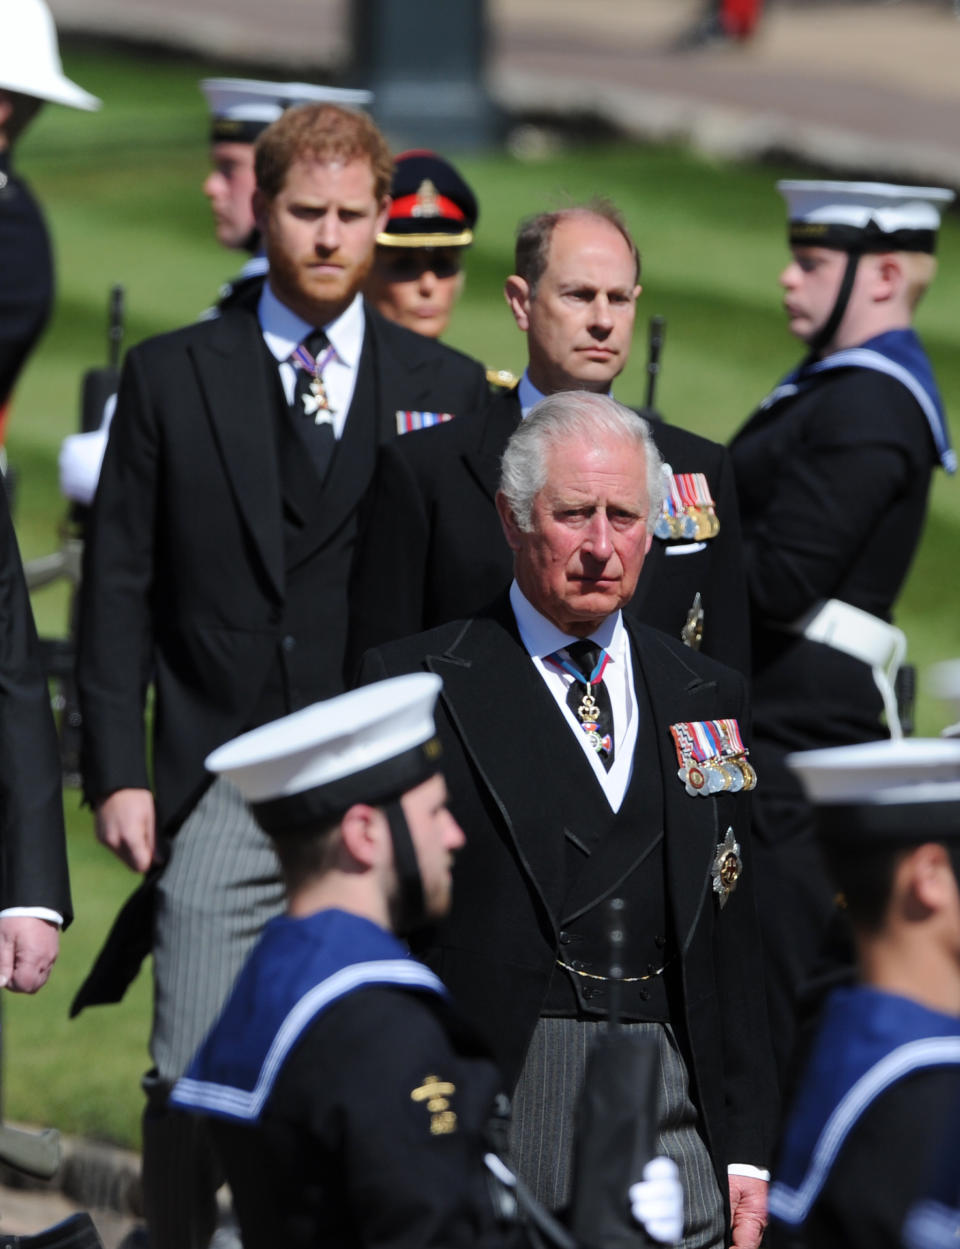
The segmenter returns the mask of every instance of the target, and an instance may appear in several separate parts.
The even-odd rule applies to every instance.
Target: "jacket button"
[[[662,935],[657,935],[654,939],[656,947],[663,950],[666,944],[666,937]]]
[[[281,645],[284,651],[289,652],[295,648],[296,644],[296,639],[290,635],[285,635],[282,640]]]
[[[649,998],[650,995],[648,990],[644,989],[640,989],[638,995],[641,1001],[646,1002]]]
[[[561,931],[559,936],[559,940],[562,945],[566,945],[571,942],[572,938],[571,934],[565,931]]]
[[[595,993],[594,987],[587,985],[582,990],[582,996],[584,1000],[589,1000],[594,997]]]

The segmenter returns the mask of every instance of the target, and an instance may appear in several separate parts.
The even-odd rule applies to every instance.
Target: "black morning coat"
[[[156,685],[153,749],[159,830],[173,832],[209,783],[202,764],[209,751],[255,723],[265,683],[280,662],[289,700],[278,714],[340,692],[346,628],[346,585],[359,504],[370,484],[378,446],[396,437],[398,409],[466,414],[486,401],[485,373],[478,362],[386,321],[369,306],[354,400],[331,468],[321,489],[309,458],[289,435],[276,365],[267,352],[254,311],[241,308],[145,342],[129,351],[86,544],[78,678],[84,719],[85,792],[92,802],[122,787],[149,786],[143,706],[147,683]]]
[[[26,585],[4,486],[0,479],[0,702],[0,909],[20,906],[48,908],[60,913],[68,925],[72,915],[63,819],[60,754]]]
[[[382,449],[373,487],[361,513],[361,531],[351,582],[350,672],[368,648],[475,613],[510,583],[513,562],[494,506],[503,449],[522,418],[516,390],[495,397],[480,420],[457,421],[410,436]],[[750,639],[738,509],[729,457],[724,447],[674,426],[652,421],[652,434],[663,458],[676,473],[703,472],[707,477],[720,523],[719,534],[703,543],[655,538],[628,613],[678,639],[696,594],[699,590],[705,613],[702,652],[748,674]]]
[[[480,615],[369,651],[361,668],[365,682],[420,669],[434,672],[444,680],[436,716],[452,810],[468,836],[455,864],[453,909],[424,953],[468,1019],[486,1037],[511,1083],[516,1079],[558,955],[565,882],[565,837],[590,841],[582,795],[598,782],[520,641],[506,596]],[[727,1192],[726,1166],[734,1162],[765,1166],[777,1109],[754,908],[748,798],[743,794],[691,798],[677,777],[678,763],[669,728],[673,723],[747,716],[745,682],[738,673],[693,652],[659,632],[626,619],[634,648],[637,691],[647,687],[659,752],[643,773],[635,768],[631,784],[661,787],[669,938],[680,952],[682,1005],[670,1011],[722,1191]],[[604,846],[604,879],[597,879],[589,857],[578,885],[584,907],[610,895],[650,849],[620,821],[614,846]],[[743,875],[723,909],[713,888],[713,864],[729,827],[742,847]]]

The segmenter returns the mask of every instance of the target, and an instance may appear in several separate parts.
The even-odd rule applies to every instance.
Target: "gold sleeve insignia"
[[[422,1084],[411,1091],[410,1098],[416,1103],[424,1103],[430,1115],[430,1131],[432,1135],[444,1135],[454,1133],[457,1128],[457,1116],[450,1106],[450,1100],[456,1091],[453,1083],[441,1080],[438,1076],[431,1074],[425,1076]]]

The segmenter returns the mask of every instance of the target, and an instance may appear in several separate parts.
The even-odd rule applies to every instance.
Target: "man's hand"
[[[152,793],[146,789],[127,788],[115,791],[97,805],[95,812],[95,829],[98,840],[110,849],[134,871],[145,873],[153,861],[156,841],[155,830],[155,807]]]
[[[736,1249],[757,1249],[767,1222],[767,1201],[768,1183],[764,1180],[748,1176],[732,1174],[728,1176],[731,1212],[732,1246]]]
[[[44,919],[19,916],[0,917],[0,988],[5,987],[18,992],[35,993],[47,980],[58,953],[59,943],[59,930],[56,924]]]

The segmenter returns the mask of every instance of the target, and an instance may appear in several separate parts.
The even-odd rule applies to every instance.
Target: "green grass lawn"
[[[220,284],[239,267],[237,258],[216,246],[200,187],[206,165],[206,116],[196,80],[211,69],[195,63],[118,56],[67,48],[65,70],[106,102],[100,115],[48,108],[18,150],[18,166],[46,207],[57,250],[59,293],[56,316],[18,386],[9,439],[10,458],[21,473],[17,525],[26,557],[52,550],[65,509],[56,486],[56,454],[62,437],[76,429],[79,382],[84,369],[104,363],[107,296],[111,283],[122,282],[127,290],[127,343],[184,324],[211,303]],[[659,405],[669,420],[724,441],[800,354],[784,329],[776,277],[785,260],[783,210],[772,184],[789,169],[739,167],[706,161],[681,151],[625,145],[569,148],[542,162],[524,163],[505,155],[463,158],[462,170],[478,191],[482,209],[466,290],[448,341],[495,367],[521,369],[524,345],[502,301],[501,284],[511,268],[513,230],[521,215],[604,193],[622,206],[644,249],[642,320],[657,312],[669,321]],[[146,976],[121,1006],[90,1011],[68,1023],[67,1006],[133,877],[93,842],[89,816],[67,795],[77,921],[64,940],[64,952],[51,984],[36,1000],[7,998],[5,1106],[8,1114],[135,1144],[149,1010]],[[960,487],[938,473],[924,542],[898,614],[920,668],[960,653],[956,553],[960,544]],[[960,436],[960,227],[953,217],[943,229],[940,276],[918,318]],[[42,632],[62,633],[66,599],[61,589],[38,592],[34,604]],[[633,404],[644,399],[643,334],[639,330],[634,361],[617,385],[618,398]],[[920,705],[919,730],[936,733],[948,717],[942,707],[925,697]]]

